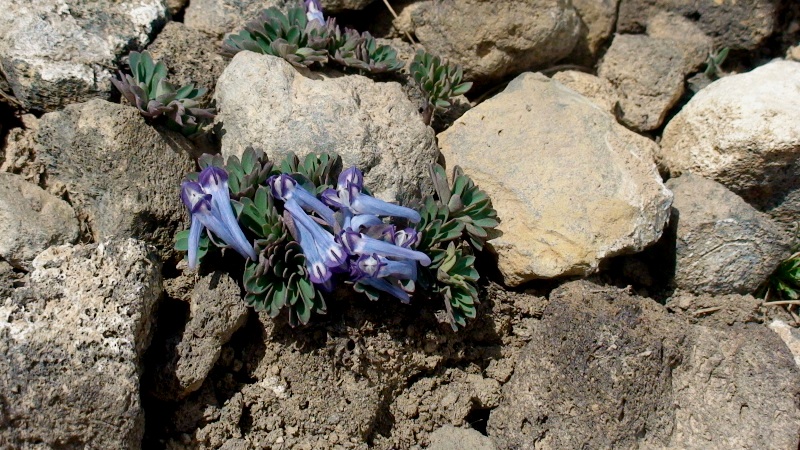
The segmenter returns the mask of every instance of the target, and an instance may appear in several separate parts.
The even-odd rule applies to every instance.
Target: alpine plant
[[[165,115],[169,126],[180,131],[186,135],[194,134],[199,130],[202,120],[214,118],[215,112],[213,108],[202,108],[197,100],[206,93],[206,88],[197,88],[192,84],[179,87],[167,82],[168,69],[163,62],[155,62],[147,51],[141,53],[137,52],[131,52],[128,57],[128,65],[132,75],[126,75],[120,72],[119,79],[112,78],[111,81],[129,103],[138,109],[141,115],[153,119]]]
[[[211,245],[232,250],[244,258],[243,284],[246,303],[274,318],[285,312],[292,326],[308,323],[314,313],[327,313],[326,294],[342,282],[373,300],[388,296],[407,304],[416,296],[444,298],[447,318],[454,330],[466,324],[466,318],[474,318],[478,295],[473,250],[480,249],[498,223],[487,197],[460,171],[452,189],[443,178],[437,180],[437,194],[426,199],[420,211],[379,200],[368,193],[361,170],[353,166],[344,170],[339,155],[309,155],[303,159],[290,155],[278,164],[271,163],[261,151],[248,148],[240,159],[232,155],[224,165],[221,157],[205,155],[199,160],[201,171],[189,175],[182,185],[181,196],[190,214],[191,228],[176,235],[176,248],[186,251],[189,267],[195,269]],[[442,176],[440,169],[433,169],[434,176]]]

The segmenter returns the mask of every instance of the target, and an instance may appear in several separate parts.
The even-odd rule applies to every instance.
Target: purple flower
[[[377,216],[384,216],[403,217],[414,223],[421,221],[420,215],[412,209],[397,205],[391,204],[362,193],[363,185],[363,174],[354,166],[340,173],[336,189],[328,189],[322,193],[322,199],[327,205],[342,209],[349,209],[354,215],[367,214]]]
[[[274,197],[285,202],[293,199],[302,208],[311,210],[315,212],[327,222],[331,226],[335,224],[334,214],[332,210],[312,194],[306,190],[288,175],[282,174],[268,178],[267,182],[271,189]]]
[[[389,260],[376,254],[369,255],[365,254],[350,263],[350,274],[353,280],[390,294],[407,304],[410,300],[408,293],[398,286],[398,279],[416,279],[416,261],[395,261]]]
[[[296,198],[292,197],[285,201],[284,208],[289,214],[293,220],[297,233],[296,237],[303,251],[306,261],[306,266],[309,272],[311,281],[317,284],[325,284],[332,276],[331,268],[338,267],[346,262],[347,255],[341,245],[335,241],[333,235],[326,230],[309,216],[298,203]]]
[[[317,21],[321,25],[325,25],[325,19],[323,15],[321,5],[318,0],[305,0],[306,15],[309,22],[313,21]]]
[[[227,181],[228,175],[222,168],[210,166],[202,170],[199,176],[199,182],[187,181],[182,183],[181,199],[191,213],[191,222],[188,246],[188,262],[191,269],[195,268],[197,264],[197,252],[202,231],[205,227],[217,237],[244,257],[256,260],[257,256],[253,248],[244,235],[234,215],[230,199]]]
[[[370,237],[363,234],[349,230],[344,230],[340,235],[339,239],[346,251],[352,255],[367,255],[376,254],[383,257],[405,259],[417,261],[423,266],[430,266],[431,260],[425,253],[398,246],[392,243]]]

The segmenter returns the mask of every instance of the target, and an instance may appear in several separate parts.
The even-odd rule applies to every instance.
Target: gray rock
[[[69,244],[76,242],[79,236],[78,221],[72,208],[68,203],[48,193],[39,187],[26,181],[19,175],[7,173],[0,173],[0,257],[18,268],[29,269],[33,258],[46,248],[54,245]]]
[[[789,224],[795,221],[800,210],[800,132],[800,123],[797,119],[800,102],[800,62],[774,61],[747,73],[727,76],[714,82],[692,98],[665,128],[658,157],[660,165],[674,177],[684,172],[691,172],[719,182],[757,208],[768,213],[778,221]]]
[[[792,353],[796,365],[800,368],[800,332],[797,328],[789,326],[787,323],[776,319],[769,324],[769,328],[775,332],[783,341]]]
[[[36,161],[36,157],[34,149],[33,136],[38,128],[39,120],[32,114],[25,114],[21,116],[22,122],[22,126],[8,131],[3,152],[3,158],[0,167],[0,172],[7,172],[19,174],[26,180],[34,184],[41,184],[41,179],[44,172],[44,168],[42,164]]]
[[[363,9],[376,0],[320,0],[323,10],[325,14],[332,14],[347,10],[359,10]]]
[[[799,391],[800,374],[788,350],[778,337],[761,325],[738,326],[721,329],[688,324],[666,313],[663,307],[652,300],[633,296],[622,290],[579,281],[567,284],[553,291],[541,322],[534,328],[530,343],[521,355],[511,379],[503,388],[504,400],[490,415],[487,431],[500,449],[615,448],[625,449],[646,448],[681,449],[689,448],[726,449],[794,448],[800,438],[800,409],[793,398]]]
[[[510,83],[504,92],[470,110],[449,129],[439,135],[439,143],[448,168],[459,164],[479,187],[488,193],[498,213],[502,235],[490,241],[489,246],[500,255],[498,263],[507,285],[517,285],[530,279],[589,274],[597,269],[600,260],[610,256],[637,252],[658,239],[669,214],[672,194],[664,187],[653,162],[654,143],[624,128],[614,118],[586,98],[539,74],[520,75]]]
[[[13,296],[0,301],[0,429],[0,444],[5,448],[96,448],[139,449],[144,433],[144,412],[141,405],[139,387],[142,357],[149,344],[153,309],[161,292],[160,266],[155,256],[144,243],[130,239],[87,245],[50,247],[35,259],[29,285],[16,290]]]
[[[263,149],[273,161],[290,152],[303,156],[311,152],[336,152],[341,155],[345,166],[355,165],[364,171],[366,183],[375,194],[385,200],[402,200],[419,196],[429,185],[428,165],[435,160],[437,153],[433,131],[423,123],[417,110],[404,93],[402,87],[394,82],[378,83],[359,75],[345,76],[328,75],[299,70],[280,58],[248,52],[241,52],[235,56],[218,81],[215,96],[219,112],[216,119],[222,130],[222,156],[241,155],[248,145]]]
[[[236,33],[243,29],[246,22],[256,19],[261,10],[271,7],[285,8],[289,2],[285,0],[192,0],[185,11],[184,22],[186,27],[198,30],[215,37],[219,38],[228,33]]]
[[[542,68],[568,55],[578,41],[581,23],[571,2],[564,0],[531,0],[524,2],[509,0],[490,1],[470,0],[451,2],[424,0],[405,7],[395,23],[401,30],[413,33],[426,50],[463,66],[466,79],[482,83],[499,80],[504,77],[534,68]]]
[[[64,188],[81,221],[86,222],[96,242],[113,236],[139,238],[154,244],[163,256],[172,255],[174,231],[187,227],[188,215],[179,198],[180,184],[186,173],[193,171],[195,166],[189,154],[192,150],[191,144],[180,134],[159,130],[146,123],[135,108],[99,100],[69,106],[62,111],[45,114],[40,121],[40,126],[33,134],[34,151],[40,162],[46,166],[48,186],[52,189]]]
[[[714,38],[716,48],[728,47],[734,49],[754,50],[769,36],[775,31],[781,7],[780,2],[769,0],[712,1],[705,0],[621,0],[616,33],[642,33],[652,18],[661,12],[665,11],[693,19],[704,33]]]
[[[147,49],[155,60],[162,62],[169,68],[169,81],[178,85],[186,85],[192,83],[196,86],[205,88],[209,91],[199,100],[203,103],[210,101],[217,80],[226,66],[228,61],[219,54],[219,45],[205,33],[188,27],[183,23],[170,21]]]
[[[94,98],[108,98],[112,90],[110,80],[118,59],[130,48],[144,47],[166,20],[167,8],[164,0],[135,0],[123,2],[102,2],[82,0],[69,1],[47,0],[32,2],[25,0],[6,0],[0,12],[0,65],[16,97],[26,108],[41,111],[53,111],[71,103],[81,102]]]
[[[626,125],[638,131],[649,131],[660,127],[670,108],[675,105],[682,95],[684,87],[684,68],[683,53],[672,40],[655,39],[644,35],[617,35],[599,65],[598,76],[609,81],[619,92],[620,120]]]
[[[154,385],[155,389],[154,394],[160,398],[168,400],[180,399],[200,388],[219,357],[222,347],[245,322],[247,317],[247,309],[241,298],[239,285],[229,276],[221,272],[216,272],[198,280],[190,296],[190,317],[180,334],[168,338],[164,350],[159,352],[160,356],[156,371]]]
[[[687,173],[677,178],[670,179],[666,184],[674,193],[673,207],[677,210],[677,234],[675,284],[678,288],[695,293],[724,294],[748,294],[754,292],[790,252],[790,243],[781,230],[766,214],[761,213],[719,183]]]
[[[709,55],[714,49],[713,39],[703,33],[696,23],[682,16],[666,12],[660,12],[650,19],[647,25],[647,35],[653,38],[673,41],[683,53],[684,73],[688,74],[705,67]]]
[[[468,428],[457,428],[450,425],[446,425],[431,433],[431,442],[427,449],[430,450],[497,450],[491,439],[474,429]]]

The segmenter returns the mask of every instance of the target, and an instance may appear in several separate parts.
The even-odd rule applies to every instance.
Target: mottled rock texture
[[[0,257],[18,268],[29,269],[31,261],[42,251],[49,246],[74,243],[79,237],[78,221],[71,206],[63,200],[56,197],[37,186],[26,181],[19,175],[7,173],[0,173]]]
[[[0,448],[95,448],[140,449],[144,431],[144,413],[140,399],[139,384],[142,368],[141,359],[149,343],[154,307],[161,292],[160,266],[155,255],[144,243],[131,239],[123,239],[88,245],[50,247],[34,260],[29,284],[0,301],[0,439]]]
[[[595,270],[602,259],[614,255],[637,252],[658,239],[669,214],[672,195],[663,185],[653,162],[654,143],[624,128],[614,118],[586,98],[541,75],[528,73],[518,77],[500,94],[470,110],[449,129],[439,135],[439,143],[448,167],[459,165],[491,198],[499,216],[501,236],[490,241],[490,246],[499,256],[498,264],[507,285],[517,285],[530,279],[589,274]]]
[[[403,200],[413,198],[430,188],[428,165],[435,161],[437,154],[434,132],[423,123],[417,110],[397,82],[378,83],[359,75],[339,76],[299,70],[280,58],[248,52],[241,52],[235,56],[218,81],[215,97],[219,113],[216,119],[222,134],[222,156],[241,155],[247,146],[261,148],[272,160],[279,159],[291,151],[301,156],[314,152],[335,152],[342,156],[345,168],[354,165],[364,171],[365,182],[376,195],[386,200]]]
[[[790,242],[780,226],[719,183],[689,173],[669,180],[667,185],[674,193],[673,207],[677,210],[675,226],[677,230],[675,284],[678,288],[692,292],[714,294],[752,294],[759,286],[791,252]]]

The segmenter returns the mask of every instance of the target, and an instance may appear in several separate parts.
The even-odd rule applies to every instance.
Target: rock
[[[510,83],[504,92],[470,110],[449,129],[439,135],[439,143],[448,167],[459,165],[492,200],[499,217],[502,236],[488,242],[499,257],[498,264],[507,285],[515,286],[530,279],[592,274],[604,257],[637,252],[658,239],[669,214],[672,196],[662,183],[652,159],[655,144],[617,124],[614,118],[584,97],[541,75],[528,73],[520,76]]]
[[[667,113],[680,99],[684,88],[683,53],[672,40],[655,39],[644,35],[617,35],[599,65],[598,76],[609,81],[619,91],[620,120],[626,125],[638,131],[649,131],[658,128],[662,123]]]
[[[186,27],[198,30],[210,35],[219,38],[228,33],[237,33],[243,29],[246,22],[256,19],[261,11],[274,6],[285,10],[289,2],[285,0],[192,0],[185,10],[184,23]]]
[[[140,448],[144,432],[144,415],[139,394],[140,362],[149,344],[153,309],[161,292],[160,264],[145,244],[131,239],[120,239],[98,244],[50,247],[34,260],[29,285],[16,290],[13,296],[0,301],[0,440],[5,448],[110,448],[129,449]]]
[[[432,443],[427,447],[430,450],[496,450],[496,447],[490,439],[474,429],[468,428],[457,428],[450,425],[446,425],[432,433],[430,438]]]
[[[17,268],[30,269],[30,262],[42,251],[48,247],[56,245],[69,244],[76,242],[79,236],[78,222],[73,209],[68,203],[48,193],[36,185],[27,182],[19,175],[7,173],[0,173],[0,257]]]
[[[6,138],[3,159],[0,165],[0,172],[8,172],[22,175],[28,181],[35,184],[40,184],[44,169],[41,163],[37,162],[34,150],[33,136],[38,128],[39,120],[32,114],[25,114],[21,116],[22,122],[22,127],[14,128],[8,131]]]
[[[202,104],[206,104],[210,100],[217,80],[226,66],[228,61],[219,54],[219,46],[204,33],[190,28],[182,23],[170,21],[147,49],[155,60],[163,63],[170,69],[169,81],[180,86],[192,83],[196,86],[205,88],[209,91],[200,100]]]
[[[678,210],[675,283],[678,288],[695,293],[724,294],[748,294],[754,292],[759,286],[791,252],[790,243],[780,227],[765,214],[759,212],[721,184],[687,173],[666,183],[674,195],[673,207]]]
[[[568,55],[578,41],[581,23],[574,9],[567,0],[550,1],[536,0],[521,2],[506,0],[487,2],[479,0],[467,0],[456,2],[442,2],[431,0],[424,0],[405,7],[395,24],[402,30],[413,33],[426,50],[463,66],[466,79],[480,83],[486,83],[533,68],[542,68]],[[403,23],[410,24],[411,29],[404,29]]]
[[[363,9],[375,0],[321,0],[321,5],[326,16],[329,14],[333,14],[348,10],[359,10]]]
[[[612,115],[615,115],[618,107],[619,98],[613,86],[606,80],[587,73],[572,70],[568,70],[554,74],[552,79],[560,83],[578,93],[586,97],[602,109]]]
[[[594,61],[606,42],[612,36],[617,18],[617,11],[620,0],[573,0],[574,7],[581,21],[581,27],[579,39],[568,60],[576,61],[590,67],[594,67]]]
[[[714,82],[692,98],[665,128],[658,157],[660,165],[674,177],[684,172],[690,172],[719,182],[757,208],[768,213],[780,222],[788,223],[795,222],[800,204],[793,202],[800,194],[792,192],[800,189],[800,123],[796,120],[800,101],[800,62],[774,61],[747,73],[727,76]]]
[[[59,184],[65,189],[80,221],[87,223],[95,241],[101,241],[113,236],[139,238],[155,245],[163,256],[174,255],[173,240],[175,231],[187,227],[188,215],[179,197],[180,184],[187,172],[195,171],[195,164],[189,154],[192,150],[191,144],[179,134],[167,131],[160,131],[145,122],[135,108],[99,100],[69,106],[62,111],[45,114],[41,119],[39,128],[33,133],[34,151],[40,162],[46,166],[48,187],[57,190]]]
[[[750,295],[726,294],[695,295],[684,291],[680,291],[668,300],[666,307],[672,313],[679,315],[687,322],[711,327],[724,328],[739,324],[749,324],[762,323],[766,320],[762,305],[763,301]]]
[[[393,82],[377,83],[363,76],[324,75],[296,69],[281,58],[241,51],[235,56],[218,81],[215,96],[219,113],[216,119],[222,131],[222,156],[241,155],[247,146],[252,145],[265,151],[275,161],[291,151],[303,156],[311,152],[336,152],[342,156],[345,167],[355,165],[365,172],[365,182],[374,193],[385,200],[398,200],[416,197],[430,186],[428,167],[437,157],[434,132],[423,123],[418,112],[399,84]]]
[[[786,55],[786,59],[791,61],[800,62],[800,44],[793,46],[788,49]]]
[[[673,41],[683,53],[684,68],[683,73],[688,74],[705,67],[709,55],[714,49],[713,39],[703,33],[696,23],[682,16],[666,12],[660,12],[650,19],[647,25],[647,35],[652,38]]]
[[[795,364],[800,368],[800,331],[797,329],[780,320],[774,320],[769,324],[769,328],[775,332],[787,346],[793,355]]]
[[[154,383],[156,396],[162,399],[173,400],[182,398],[199,388],[219,358],[222,346],[228,342],[234,333],[244,324],[247,317],[247,309],[241,298],[239,285],[228,275],[221,272],[216,272],[198,280],[191,294],[190,318],[183,328],[182,333],[170,337],[165,344],[166,348],[159,353],[161,358]]]
[[[26,109],[38,111],[52,111],[73,103],[86,101],[92,98],[109,98],[112,91],[110,77],[115,75],[116,62],[128,49],[144,47],[166,20],[167,8],[164,0],[133,0],[125,2],[106,2],[45,0],[34,2],[26,0],[11,0],[6,2],[0,13],[0,65],[16,97]]]
[[[791,448],[800,440],[800,410],[793,397],[799,390],[800,373],[782,342],[764,327],[752,325],[718,329],[688,324],[667,314],[662,306],[649,299],[633,296],[622,290],[580,281],[566,284],[553,291],[541,322],[533,330],[532,340],[521,354],[510,382],[504,386],[502,403],[490,415],[487,431],[500,449],[610,448],[723,449]]]
[[[189,0],[166,0],[166,4],[169,14],[171,18],[183,10],[188,4]],[[168,22],[168,24],[171,23],[177,23],[175,22]]]
[[[665,11],[693,19],[704,33],[714,38],[716,48],[720,49],[726,47],[737,50],[755,50],[775,31],[781,7],[780,3],[770,0],[710,1],[706,0],[621,0],[616,33],[642,33],[652,18],[661,12]]]

